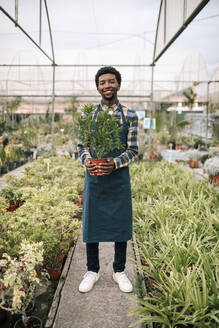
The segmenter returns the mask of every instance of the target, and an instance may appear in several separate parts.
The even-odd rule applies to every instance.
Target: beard
[[[111,101],[117,98],[117,92],[114,90],[111,95],[107,96],[106,94],[102,93],[102,95],[103,99],[107,101]]]
[[[106,100],[110,101],[114,99],[115,95],[113,94],[110,96],[103,95],[103,98]]]

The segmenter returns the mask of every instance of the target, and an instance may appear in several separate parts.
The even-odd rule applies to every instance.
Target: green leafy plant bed
[[[196,180],[194,176],[178,165],[164,162],[156,163],[140,163],[132,164],[131,170],[134,217],[134,228],[141,259],[140,270],[144,272],[147,289],[147,294],[138,299],[139,305],[134,312],[139,315],[139,321],[146,324],[153,323],[155,327],[169,328],[190,327],[217,327],[219,322],[218,297],[219,280],[218,275],[218,257],[219,241],[218,236],[219,214],[219,195],[212,184],[207,181]],[[148,284],[152,281],[152,286]]]
[[[46,269],[51,269],[62,268],[66,257],[71,247],[75,244],[80,231],[80,220],[78,220],[78,213],[80,213],[80,206],[76,204],[80,201],[83,187],[83,182],[84,170],[81,166],[80,162],[69,158],[60,158],[44,156],[33,163],[33,166],[26,168],[24,177],[20,179],[12,175],[7,176],[8,186],[0,191],[0,308],[7,309],[13,313],[22,311],[22,319],[27,322],[25,312],[31,297],[35,296],[35,290],[39,289],[41,283],[45,284],[45,279],[50,279]],[[13,211],[8,209],[14,206]],[[24,248],[26,257],[23,256]],[[13,272],[12,277],[9,272]]]

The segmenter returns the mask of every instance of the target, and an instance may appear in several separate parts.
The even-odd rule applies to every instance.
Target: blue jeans
[[[114,257],[113,268],[114,272],[121,272],[125,270],[126,256],[127,244],[126,240],[125,242],[115,242],[114,249]],[[99,264],[99,243],[86,243],[87,264],[87,267],[88,271],[99,272],[100,267]]]

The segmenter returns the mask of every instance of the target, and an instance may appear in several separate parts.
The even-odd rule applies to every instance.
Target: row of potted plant
[[[80,230],[80,221],[76,218],[80,209],[78,205],[83,186],[83,180],[84,170],[81,166],[80,162],[69,158],[62,158],[50,157],[45,155],[36,160],[31,167],[26,168],[24,177],[20,179],[13,175],[7,175],[8,186],[0,191],[0,292],[1,296],[0,301],[0,307],[7,308],[13,312],[21,311],[26,305],[26,291],[31,287],[30,294],[32,295],[35,288],[42,278],[45,278],[44,270],[50,274],[50,269],[59,269],[59,273],[70,247],[74,245]],[[30,251],[27,260],[22,252],[24,248]],[[14,271],[14,279],[10,280],[10,273]],[[20,272],[25,272],[22,279]],[[25,324],[25,313],[22,320]],[[25,264],[29,269],[27,270],[24,268]],[[27,262],[28,259],[31,263]]]
[[[139,162],[131,166],[134,213],[135,220],[134,225],[138,245],[141,256],[141,265],[139,269],[144,273],[147,286],[147,294],[138,299],[140,305],[133,311],[139,315],[139,321],[147,324],[152,323],[159,327],[216,327],[218,323],[218,264],[216,260],[218,256],[218,213],[219,195],[209,182],[196,180],[194,176],[175,164],[165,162],[153,163],[143,163]]]
[[[0,146],[0,175],[3,174],[7,173],[12,170],[26,162],[28,160],[28,156],[25,153],[20,146],[16,145],[8,144],[6,147]],[[29,156],[33,154],[31,151],[30,153],[28,153]]]

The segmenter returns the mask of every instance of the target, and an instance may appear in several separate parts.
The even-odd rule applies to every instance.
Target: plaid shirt
[[[127,166],[134,158],[138,153],[137,130],[138,132],[138,117],[135,111],[126,107],[122,105],[121,104],[124,114],[128,127],[127,141],[126,148],[125,152],[124,152],[117,157],[114,158],[115,168],[116,169],[118,169]],[[122,114],[119,106],[119,102],[117,100],[117,103],[112,106],[108,107],[101,101],[100,106],[101,106],[101,110],[105,110],[109,108],[112,110],[115,117],[119,118],[121,123],[122,123]],[[83,166],[86,159],[91,157],[88,149],[85,149],[81,143],[79,141],[78,145],[78,149],[81,159]]]

